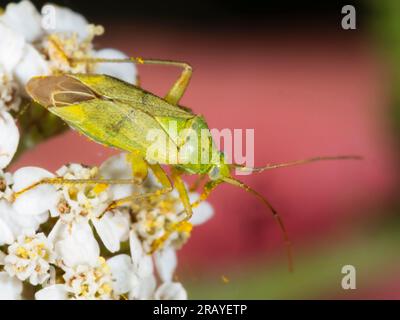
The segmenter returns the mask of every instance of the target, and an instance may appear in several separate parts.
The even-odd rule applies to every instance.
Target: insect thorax
[[[203,174],[208,173],[213,166],[221,162],[221,155],[214,143],[209,129],[207,124],[202,116],[195,115],[190,119],[177,119],[169,118],[159,119],[160,123],[168,134],[168,138],[176,147],[176,158],[173,149],[171,148],[168,153],[169,158],[165,162],[165,164],[171,164],[184,171],[191,174]]]

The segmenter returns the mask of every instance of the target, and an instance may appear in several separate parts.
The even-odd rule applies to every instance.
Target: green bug
[[[290,269],[292,265],[291,247],[284,223],[276,211],[263,196],[233,176],[233,169],[251,170],[255,172],[322,160],[345,159],[359,158],[355,156],[320,157],[285,163],[274,164],[259,168],[246,168],[239,165],[226,163],[222,152],[217,151],[210,134],[206,138],[200,137],[201,133],[209,130],[205,119],[186,108],[179,106],[179,102],[189,83],[192,73],[191,65],[183,62],[133,58],[129,59],[85,59],[92,63],[114,62],[130,62],[176,66],[183,68],[181,75],[163,99],[138,87],[106,75],[68,74],[34,77],[27,83],[26,90],[33,100],[61,118],[72,127],[98,143],[129,152],[131,157],[134,179],[118,180],[68,180],[60,178],[45,179],[20,191],[16,196],[40,184],[112,184],[135,183],[145,178],[150,168],[163,187],[155,192],[134,195],[113,202],[108,209],[116,207],[139,198],[167,193],[176,188],[186,212],[185,221],[191,217],[193,208],[206,198],[220,183],[229,183],[250,192],[262,201],[272,212],[280,227],[287,249]],[[200,179],[209,178],[198,201],[190,203],[185,185],[181,177],[183,174],[199,175]],[[158,130],[166,133],[169,146],[166,152],[160,152],[152,157],[147,153],[152,144],[145,137],[152,130]],[[172,152],[182,156],[182,149],[186,159],[193,157],[193,150],[198,151],[205,148],[212,154],[218,155],[206,163],[182,161],[179,156],[173,161],[169,161]],[[192,143],[184,131],[190,128],[201,141],[201,147]],[[176,125],[176,132],[172,135],[168,130],[168,124],[172,120]],[[171,166],[170,178],[160,165]]]

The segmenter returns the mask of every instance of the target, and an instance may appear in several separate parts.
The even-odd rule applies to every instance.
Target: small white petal
[[[160,300],[185,300],[187,299],[187,295],[186,291],[181,284],[182,283],[174,282],[166,282],[168,283],[164,283],[156,290],[155,295],[155,299]]]
[[[44,288],[40,290],[35,293],[35,299],[38,300],[66,300],[68,297],[68,293],[65,287],[65,285],[61,284],[56,284]]]
[[[73,33],[71,32],[77,33],[80,38],[82,39],[88,36],[88,23],[84,16],[71,10],[71,9],[53,4],[50,4],[54,10],[51,12],[55,14],[54,19],[55,25],[45,31],[49,33]]]
[[[25,0],[18,3],[11,3],[7,5],[6,9],[4,14],[0,16],[0,22],[4,23],[8,27],[16,31],[23,36],[28,42],[32,42],[38,39],[42,35],[41,24],[41,17],[40,15],[32,3]]]
[[[130,165],[128,161],[128,153],[121,153],[107,159],[107,160],[102,163],[99,169],[102,177],[109,179],[130,179],[132,176],[132,171]]]
[[[68,229],[68,225],[65,223],[60,219],[57,220],[57,221],[50,232],[48,236],[49,241],[54,244],[59,241],[63,240],[67,235]]]
[[[9,244],[11,244],[15,239],[13,233],[8,225],[0,218],[0,245]]]
[[[20,300],[23,287],[21,281],[14,277],[10,277],[7,273],[8,272],[0,272],[0,300]]]
[[[12,216],[14,212],[8,202],[4,200],[0,200],[0,246],[6,244],[10,244],[15,241],[16,226],[12,220]]]
[[[17,237],[23,233],[26,233],[29,229],[34,233],[39,228],[40,224],[47,220],[48,215],[49,214],[45,213],[41,215],[33,216],[22,215],[15,211],[10,203],[5,200],[0,200],[0,245],[13,243]]]
[[[177,264],[177,258],[176,253],[174,249],[170,247],[168,247],[154,253],[154,260],[156,268],[160,278],[163,282],[171,282],[173,277],[173,274],[176,268]]]
[[[126,240],[129,232],[130,220],[128,214],[124,214],[118,211],[113,212],[109,212],[105,213],[101,219],[93,219],[92,221],[95,228],[98,234],[106,248],[111,252],[117,252],[120,248],[120,242]]]
[[[127,160],[127,153],[122,153],[111,157],[104,162],[102,164],[99,169],[100,174],[102,178],[107,179],[132,179],[132,170]],[[135,192],[135,187],[132,185],[110,185],[109,190],[111,197],[114,200],[123,198],[132,195],[133,192]]]
[[[38,167],[24,167],[17,170],[14,174],[14,182],[13,189],[16,193],[17,192],[43,179],[48,178],[53,178],[54,176],[53,174],[46,170]]]
[[[95,72],[98,74],[104,74],[112,76],[120,79],[129,83],[136,84],[137,82],[137,72],[136,67],[134,63],[99,63],[96,65]],[[94,56],[99,58],[114,59],[123,59],[130,58],[120,51],[110,48],[106,48],[95,52]]]
[[[112,213],[108,212],[100,219],[93,219],[92,221],[95,228],[101,240],[105,246],[109,251],[113,253],[119,250],[120,246],[120,243],[118,237],[113,232],[113,227],[110,222],[110,217],[108,216]]]
[[[55,246],[55,250],[58,255],[68,267],[73,267],[81,265],[97,266],[100,250],[98,244],[88,223],[89,222],[83,222],[74,224],[71,231],[67,233],[65,239],[57,242]]]
[[[155,275],[151,274],[150,275],[144,278],[140,279],[139,283],[131,290],[129,295],[129,299],[148,300],[149,300],[154,298],[154,294],[156,287],[156,280]]]
[[[49,217],[49,213],[47,212],[44,213],[39,215],[35,215],[34,218],[35,219],[37,223],[41,224],[46,222],[47,221]],[[37,228],[32,228],[35,229]]]
[[[41,214],[35,215],[29,215],[21,214],[16,211],[15,210],[12,216],[12,219],[15,224],[19,229],[24,230],[30,229],[31,230],[37,231],[39,227],[42,223],[46,222],[48,218],[48,212],[45,212]],[[16,235],[19,235],[20,231],[17,232]]]
[[[4,112],[0,112],[0,169],[4,168],[9,164],[13,157],[17,149],[19,141],[19,132],[14,120],[11,115],[7,112],[3,111]]]
[[[110,268],[113,282],[113,289],[116,294],[121,294],[126,293],[130,291],[133,283],[137,281],[134,272],[131,259],[128,255],[124,254],[120,254],[111,258],[107,260],[107,264]]]
[[[5,70],[11,75],[15,67],[20,60],[24,52],[25,45],[25,41],[23,36],[15,32],[1,23],[0,24],[0,63]]]
[[[16,66],[14,70],[14,76],[20,85],[24,88],[27,82],[34,76],[47,75],[50,73],[50,70],[47,63],[44,58],[32,45],[26,44],[24,48],[22,58]]]
[[[197,207],[193,209],[193,217],[188,221],[194,225],[199,225],[204,223],[210,219],[213,215],[214,211],[212,207],[208,202],[204,201],[202,201]],[[190,193],[189,196],[191,203],[192,203],[199,199],[199,194],[195,193]]]
[[[133,266],[135,271],[139,277],[144,278],[152,274],[153,270],[153,263],[150,255],[146,254],[143,249],[142,245],[135,232],[131,230],[129,239],[130,241],[130,250]]]
[[[57,205],[59,196],[54,185],[46,184],[41,184],[21,194],[13,203],[13,207],[18,213],[26,215],[36,215],[41,214]],[[55,176],[46,170],[36,167],[24,167],[17,170],[14,174],[14,180],[13,191],[16,192],[20,191],[44,179],[53,177]]]
[[[131,168],[130,164],[127,159],[128,155],[127,153],[120,153],[120,154],[112,156],[102,163],[99,169],[102,177],[108,179],[128,179],[132,177]]]
[[[15,238],[28,230],[32,230],[34,231],[38,230],[39,226],[47,220],[49,214],[45,213],[40,215],[32,216],[22,215],[15,211],[12,206],[8,201],[4,200],[0,200],[0,245],[5,244],[9,244],[15,241]]]

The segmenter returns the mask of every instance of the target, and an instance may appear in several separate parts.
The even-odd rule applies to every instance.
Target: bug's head
[[[96,98],[95,94],[93,91],[80,81],[73,77],[68,75],[55,75],[51,76],[40,76],[31,78],[26,85],[26,90],[30,97],[36,102],[46,108],[60,107],[67,106]]]

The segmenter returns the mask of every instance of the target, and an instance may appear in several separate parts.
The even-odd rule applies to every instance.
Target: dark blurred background
[[[199,1],[185,1],[181,0],[165,1],[131,1],[127,0],[99,1],[68,1],[53,1],[53,3],[63,5],[83,14],[90,21],[117,21],[122,23],[133,22],[140,24],[158,24],[166,26],[195,28],[202,31],[208,28],[224,29],[230,27],[246,28],[253,27],[271,27],[280,29],[297,25],[305,25],[336,24],[341,18],[341,8],[345,5],[353,5],[357,7],[357,16],[360,26],[364,24],[365,18],[370,12],[370,6],[364,1],[314,1],[310,0],[290,1],[260,1],[256,0],[236,1],[213,1],[209,0]],[[50,1],[32,1],[39,8]],[[10,1],[0,1],[2,7]]]
[[[368,1],[198,1],[111,1],[53,1],[82,13],[90,22],[105,25],[106,34],[96,40],[96,46],[117,48],[131,55],[188,61],[194,66],[194,77],[181,103],[206,116],[211,128],[254,128],[256,165],[298,159],[316,155],[359,154],[366,158],[360,162],[332,162],[279,170],[243,177],[244,181],[269,198],[283,217],[294,245],[296,271],[292,274],[288,273],[281,236],[275,223],[258,202],[246,193],[228,186],[221,186],[209,199],[215,209],[215,217],[206,224],[195,229],[191,239],[180,253],[179,277],[188,288],[190,298],[337,298],[349,299],[370,298],[400,298],[400,203],[398,195],[399,179],[400,91],[400,0]],[[37,165],[54,170],[67,162],[101,163],[106,157],[115,152],[88,141],[74,132],[69,133],[47,142],[23,156],[17,165]],[[178,70],[160,67],[139,66],[142,87],[164,96],[178,74]],[[342,267],[348,264],[355,265],[357,272],[357,290],[342,290]],[[345,30],[341,28],[342,6],[351,4],[356,8],[357,30]],[[34,1],[38,8],[48,1]]]

